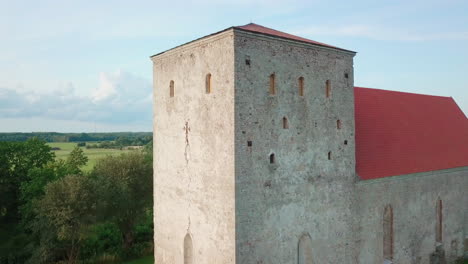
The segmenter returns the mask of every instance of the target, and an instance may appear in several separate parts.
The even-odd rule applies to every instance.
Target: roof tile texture
[[[464,114],[452,98],[399,92],[365,88],[355,87],[356,155],[356,170],[361,179],[365,180],[421,172],[468,166],[468,120]]]

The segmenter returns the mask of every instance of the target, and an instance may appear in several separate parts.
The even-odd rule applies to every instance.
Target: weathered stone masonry
[[[462,255],[468,229],[468,167],[363,181],[356,174],[353,59],[355,52],[235,28],[231,28],[175,48],[152,57],[154,73],[154,201],[155,263],[256,263],[383,263],[384,257],[396,263],[428,263],[436,247],[443,249],[449,261]],[[392,211],[391,221],[385,210],[389,205]],[[435,237],[441,229],[442,239]],[[436,209],[440,199],[442,208]]]
[[[354,145],[352,141],[354,129],[353,100],[353,53],[319,48],[287,41],[279,41],[275,39],[246,32],[235,32],[236,95],[235,126],[236,144],[235,163],[236,173],[236,253],[238,263],[294,263],[298,253],[298,242],[303,235],[310,236],[313,257],[329,259],[332,263],[342,263],[351,256],[352,250],[345,243],[351,236],[351,205],[354,176]],[[274,73],[276,93],[271,96],[269,89],[269,75]],[[304,96],[299,95],[299,80],[302,76],[304,80]],[[275,164],[270,164],[267,158],[270,153],[275,153]],[[282,117],[288,118],[289,129],[283,129]],[[327,81],[331,83],[331,93],[326,97]],[[343,120],[342,129],[337,129],[336,120]],[[253,147],[247,147],[246,141],[252,141]],[[250,59],[250,66],[245,63],[246,57]],[[350,144],[344,146],[344,140],[349,140]]]

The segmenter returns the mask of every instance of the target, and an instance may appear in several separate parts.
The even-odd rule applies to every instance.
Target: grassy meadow
[[[81,147],[85,154],[88,158],[88,162],[82,169],[85,171],[89,171],[93,168],[96,163],[98,159],[102,158],[108,155],[118,155],[129,152],[135,150],[130,150],[108,149],[100,149],[98,148],[88,149],[85,147]],[[56,147],[61,149],[59,150],[54,150],[56,157],[62,159],[66,159],[69,154],[77,144],[76,142],[50,142],[52,143],[47,143],[50,147],[54,148]]]

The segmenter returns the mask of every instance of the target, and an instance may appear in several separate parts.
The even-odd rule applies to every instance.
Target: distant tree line
[[[85,173],[80,169],[88,160],[82,149],[77,146],[65,160],[57,159],[45,141],[34,138],[23,142],[0,142],[0,264],[37,263],[117,263],[124,259],[151,254],[153,233],[152,218],[152,146],[148,145],[141,151],[136,151],[113,157],[109,156],[99,161],[91,172]]]
[[[121,136],[112,141],[105,141],[94,143],[86,143],[86,148],[117,148],[122,149],[123,147],[132,146],[144,146],[150,144],[152,141],[152,136],[145,136],[133,137],[133,138]],[[77,146],[83,146],[82,142]]]
[[[139,141],[144,143],[143,139],[152,137],[152,132],[120,132],[98,133],[68,133],[46,132],[39,132],[25,133],[16,132],[12,133],[0,133],[0,141],[18,142],[22,142],[26,141],[31,138],[37,138],[44,141],[49,142],[87,142],[110,141],[114,141],[120,138],[126,139],[130,141],[137,142]]]

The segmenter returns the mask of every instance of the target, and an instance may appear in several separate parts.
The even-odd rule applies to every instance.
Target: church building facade
[[[223,30],[152,56],[154,80],[154,226],[155,262],[173,264],[217,263],[222,264],[247,263],[261,264],[398,263],[450,263],[463,256],[468,249],[468,120],[452,98],[355,87],[353,64],[354,52],[253,24]]]

